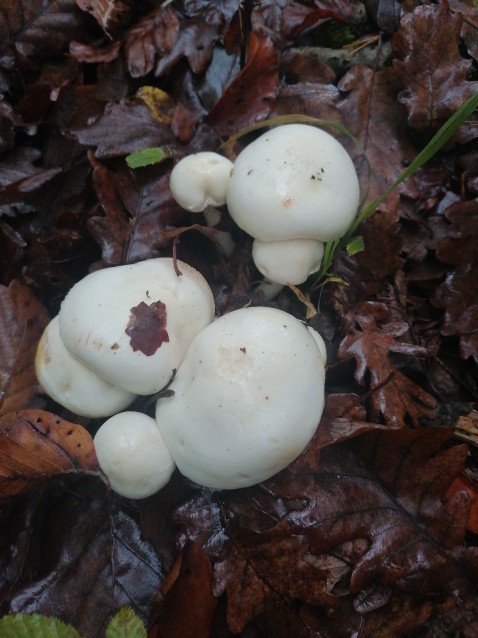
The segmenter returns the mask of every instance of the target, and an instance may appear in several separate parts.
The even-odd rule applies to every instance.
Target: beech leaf
[[[144,624],[134,611],[129,607],[124,607],[112,618],[106,630],[105,638],[146,638],[147,634]]]
[[[0,428],[4,428],[12,424],[16,411],[27,406],[35,394],[39,393],[39,388],[34,369],[34,361],[37,345],[43,331],[49,319],[45,308],[28,287],[14,280],[8,288],[0,285],[0,347],[2,354],[0,361]]]
[[[40,410],[25,410],[18,413],[17,419],[11,428],[0,433],[0,498],[22,493],[34,487],[40,480],[63,474],[100,474],[91,436],[82,426],[68,422],[50,413]]]

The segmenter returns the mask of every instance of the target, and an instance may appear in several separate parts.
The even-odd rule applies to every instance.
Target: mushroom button
[[[154,419],[140,412],[126,411],[115,415],[103,423],[94,437],[94,446],[100,467],[106,476],[113,490],[119,494],[128,498],[139,499],[147,497],[155,493],[167,484],[175,468],[174,462],[166,446]]]
[[[109,268],[91,273],[72,288],[62,303],[59,315],[60,335],[66,347],[73,356],[115,386],[139,395],[153,394],[165,386],[180,363],[193,337],[214,319],[214,302],[212,293],[206,281],[198,271],[181,261],[175,262],[182,275],[177,274],[173,260],[169,258],[156,258],[133,264]]]
[[[231,489],[253,485],[270,477],[290,464],[306,447],[318,426],[324,402],[325,348],[321,337],[289,314],[280,310],[262,307],[251,307],[231,312],[216,320],[195,337],[170,387],[174,392],[174,396],[158,399],[156,406],[156,419],[165,441],[180,471],[191,480],[208,487]]]
[[[291,124],[278,127],[264,134],[241,151],[234,164],[234,169],[227,187],[227,205],[231,216],[239,227],[255,238],[254,259],[259,270],[272,281],[279,283],[302,283],[308,275],[320,268],[322,244],[329,240],[339,238],[345,233],[355,217],[359,202],[359,183],[352,160],[342,145],[328,133],[315,127],[302,124]],[[309,240],[300,247],[296,245],[289,253],[284,242],[290,240]],[[271,259],[273,251],[282,257],[276,262]],[[280,242],[276,247],[264,246],[269,242]],[[290,261],[290,275],[283,262]]]

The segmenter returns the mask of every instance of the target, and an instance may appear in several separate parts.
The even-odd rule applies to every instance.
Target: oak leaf
[[[405,375],[390,359],[390,353],[397,353],[412,357],[424,357],[427,350],[423,347],[399,340],[408,330],[408,325],[404,322],[386,322],[388,313],[385,305],[379,302],[362,302],[355,308],[354,315],[357,327],[353,328],[340,344],[338,355],[340,359],[354,358],[356,363],[355,378],[358,383],[365,384],[367,370],[370,376],[371,393],[369,397],[371,409],[370,420],[378,422],[382,419],[388,424],[394,427],[403,427],[411,423],[416,426],[423,417],[433,418],[436,401],[428,392]]]
[[[478,91],[478,82],[467,81],[472,62],[462,57],[460,50],[460,34],[463,18],[460,13],[450,14],[447,1],[443,0],[437,5],[420,5],[413,12],[404,14],[401,23],[401,29],[396,32],[392,41],[397,58],[394,62],[398,77],[405,88],[399,93],[399,100],[407,109],[409,126],[418,129],[424,129],[438,126],[455,112],[464,102]]]

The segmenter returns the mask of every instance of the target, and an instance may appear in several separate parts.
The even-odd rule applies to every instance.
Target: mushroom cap
[[[139,499],[147,497],[155,493],[167,484],[175,468],[174,462],[166,446],[154,419],[140,412],[126,411],[113,416],[101,425],[94,438],[94,446],[100,467],[108,479],[113,490],[119,494],[128,498]]]
[[[217,153],[211,152],[199,152],[182,158],[174,167],[170,176],[170,189],[174,199],[181,207],[191,212],[201,212],[209,206],[223,206],[226,201],[226,190],[233,164],[229,159]]]
[[[324,252],[324,243],[313,239],[294,239],[279,241],[264,242],[256,239],[253,243],[252,254],[254,262],[259,271],[272,282],[285,285],[290,284],[298,285],[306,281],[309,276],[320,268]]]
[[[239,227],[255,238],[265,241],[312,238],[323,242],[340,237],[345,233],[356,215],[359,202],[359,183],[352,160],[342,145],[328,133],[313,126],[301,124],[290,124],[275,128],[265,133],[243,149],[237,157],[227,188],[227,202],[229,213]]]
[[[59,317],[61,338],[72,355],[114,385],[139,395],[153,394],[161,389],[169,382],[174,369],[178,368],[192,338],[214,319],[214,299],[208,284],[199,272],[184,262],[176,261],[182,276],[177,276],[172,258],[156,258],[133,264],[109,268],[91,273],[72,287],[61,306]]]
[[[113,385],[74,358],[66,348],[60,336],[58,315],[49,322],[45,329],[38,345],[35,360],[35,369],[38,380],[45,393],[62,406],[79,415],[92,418],[109,416],[126,408],[135,398],[134,394]]]
[[[304,324],[284,311],[263,307],[250,307],[231,312],[214,321],[194,339],[171,385],[174,396],[157,400],[156,419],[165,441],[180,471],[187,477],[199,484],[214,488],[231,489],[249,486],[264,480],[286,467],[305,449],[319,424],[324,402],[325,347],[319,347],[320,335],[313,336]]]

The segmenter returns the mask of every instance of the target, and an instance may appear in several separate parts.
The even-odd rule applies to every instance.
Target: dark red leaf
[[[133,351],[140,351],[147,356],[152,356],[162,344],[169,341],[169,336],[167,330],[167,316],[166,307],[164,303],[159,300],[148,304],[142,302],[137,306],[132,308],[128,324],[125,330],[126,334],[130,337],[130,343]]]
[[[148,638],[210,638],[212,617],[217,602],[212,590],[213,577],[211,565],[204,551],[194,543],[188,543],[179,555],[169,575],[161,587],[157,609],[153,609],[154,621]]]

